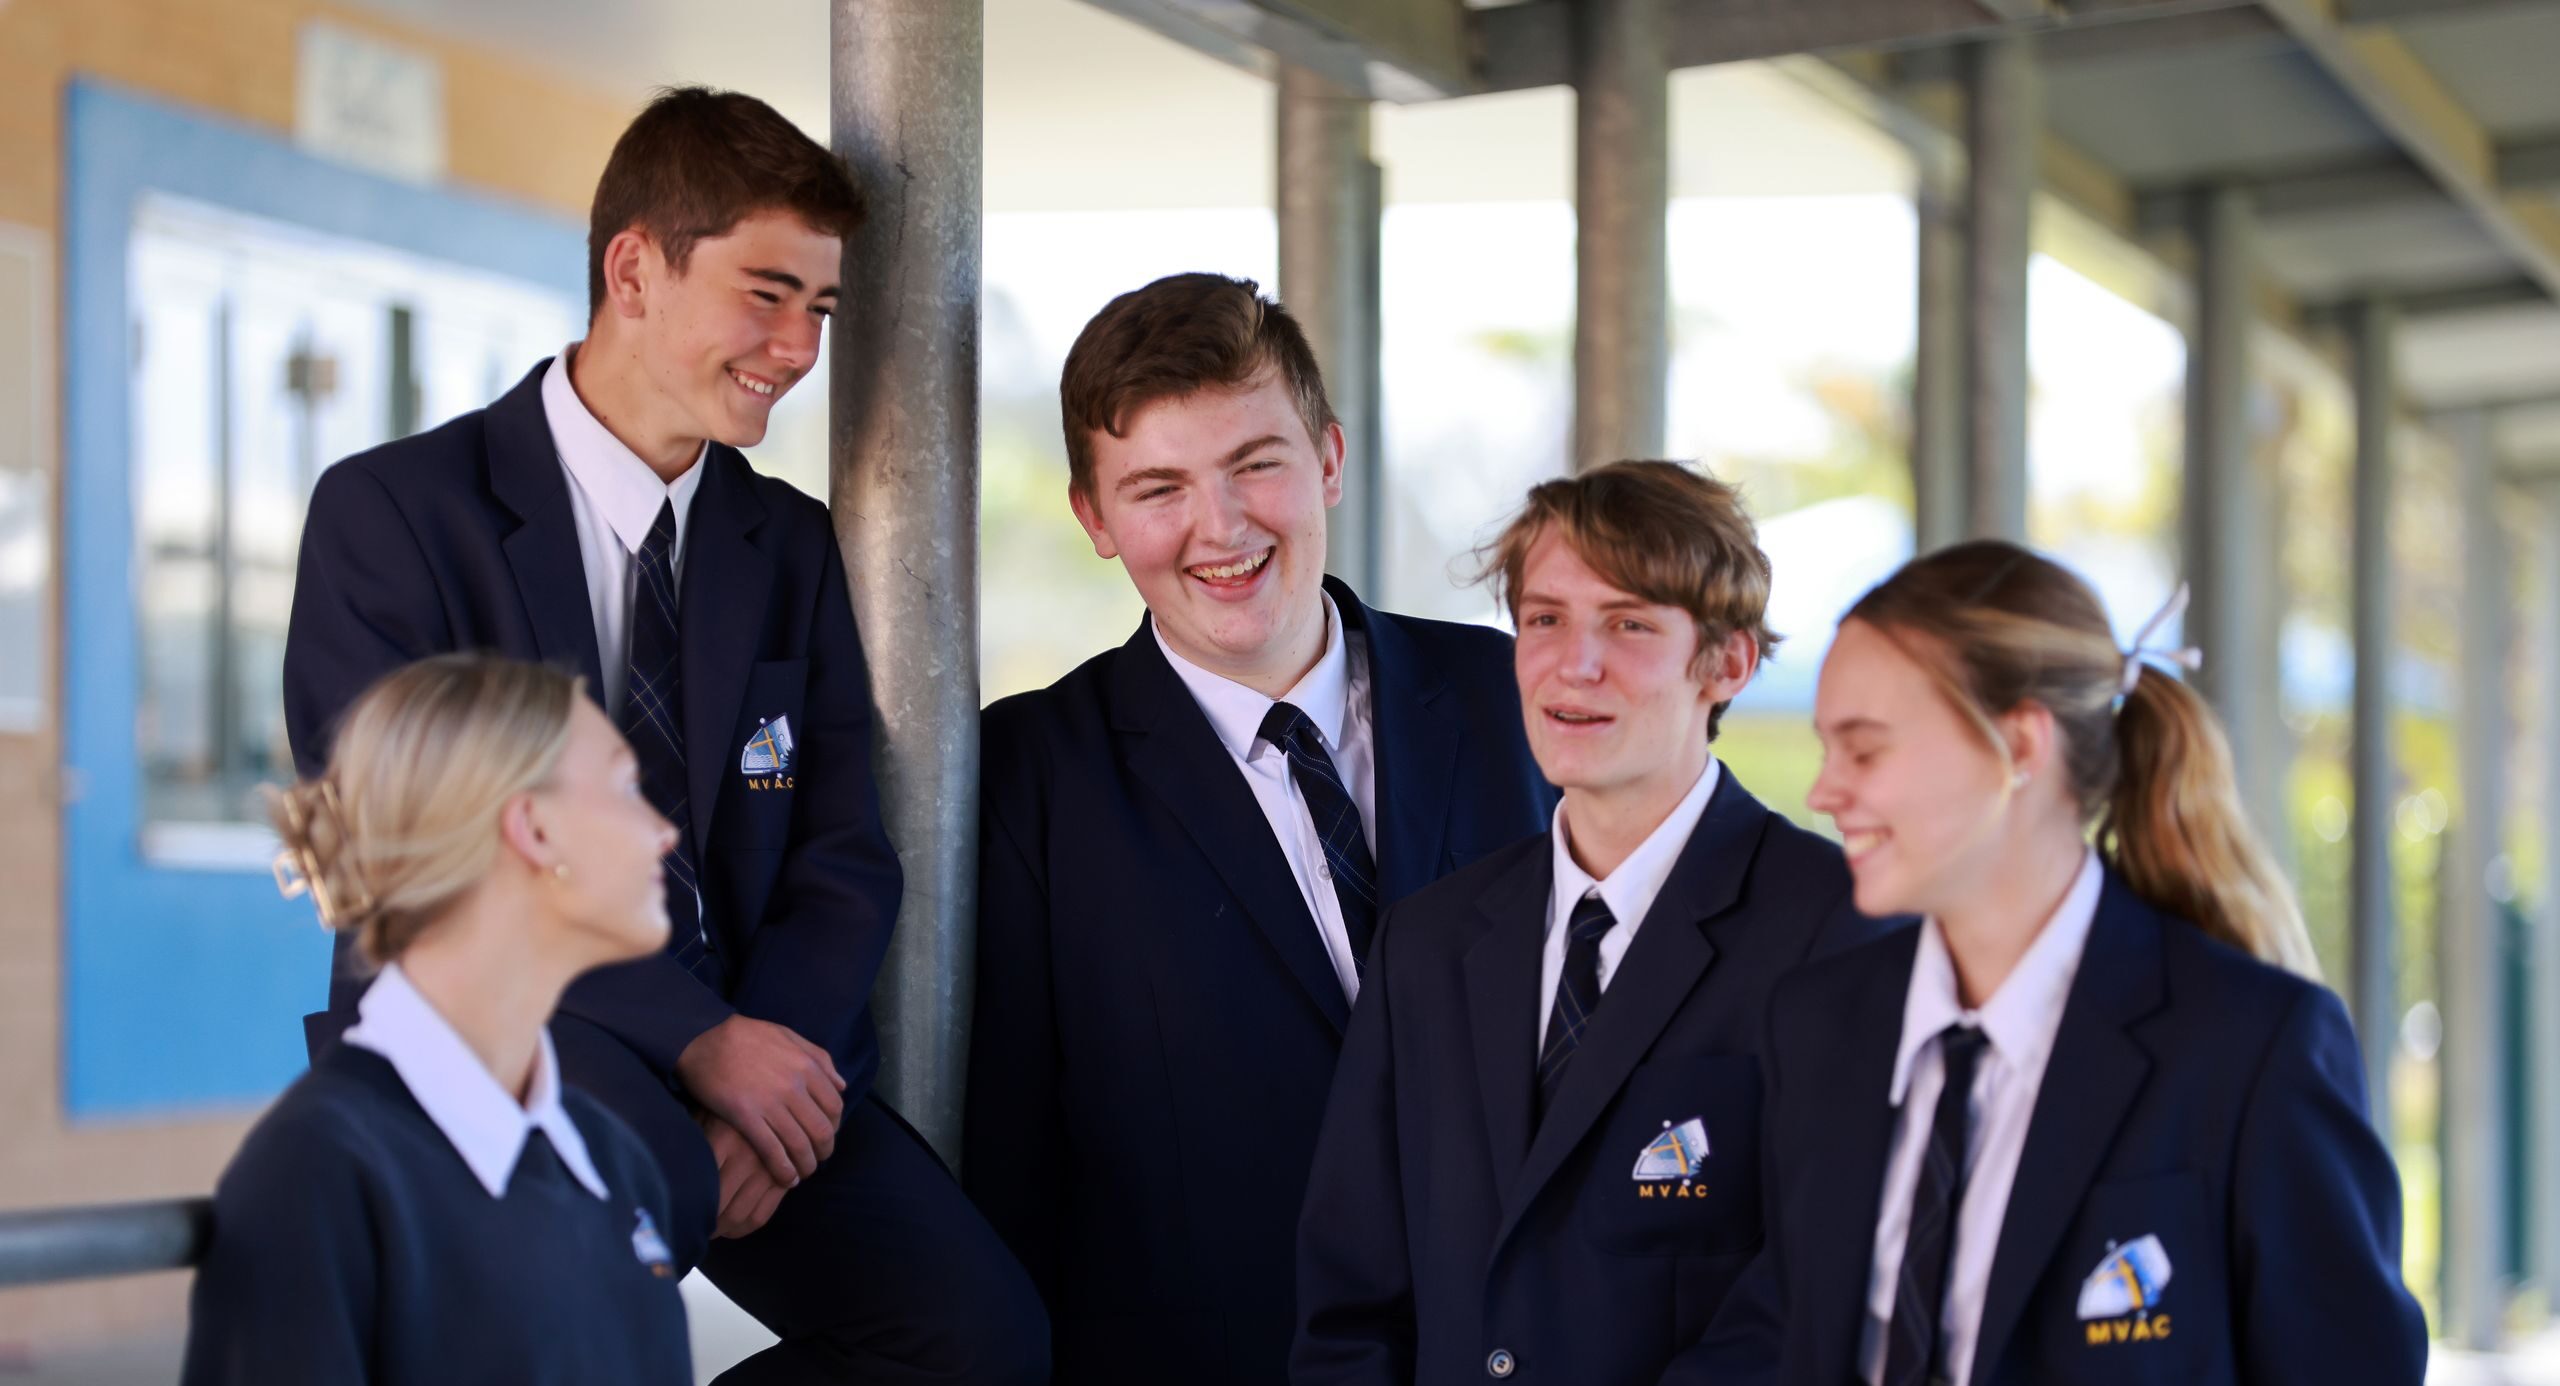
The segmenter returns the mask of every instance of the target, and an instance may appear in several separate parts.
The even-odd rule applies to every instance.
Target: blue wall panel
[[[271,135],[82,80],[67,93],[65,245],[64,762],[74,793],[65,809],[64,1092],[73,1118],[125,1117],[262,1104],[304,1068],[299,1017],[323,1001],[329,945],[306,901],[284,902],[265,873],[172,870],[147,863],[140,851],[142,784],[136,748],[139,631],[135,615],[128,258],[138,200],[153,191],[544,285],[584,301],[584,228],[564,218],[487,198],[391,181],[306,155]]]

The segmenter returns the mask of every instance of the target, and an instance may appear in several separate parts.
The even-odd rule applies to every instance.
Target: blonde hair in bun
[[[350,935],[365,966],[374,969],[395,958],[492,869],[498,848],[497,817],[509,799],[549,782],[566,744],[581,680],[557,669],[486,654],[449,654],[424,659],[386,675],[357,699],[343,718],[324,775],[269,792],[270,817],[284,846],[274,865],[279,887],[288,898],[310,895],[327,928]]]

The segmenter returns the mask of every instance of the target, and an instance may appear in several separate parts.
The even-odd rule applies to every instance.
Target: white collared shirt
[[[1871,1386],[1880,1383],[1918,1173],[1945,1078],[1941,1046],[1929,1042],[1952,1024],[1979,1027],[1989,1042],[1977,1064],[1971,1103],[1969,1175],[1956,1221],[1940,1329],[1949,1381],[1961,1386],[1970,1379],[1988,1278],[2042,1080],[2098,906],[2104,871],[2091,850],[2060,904],[1994,995],[1978,1011],[1964,1009],[1954,966],[1937,920],[1926,920],[1918,942],[1890,1095],[1898,1114],[1882,1194],[1860,1354],[1862,1377]]]
[[[1358,999],[1360,960],[1352,948],[1317,829],[1283,752],[1260,738],[1261,723],[1275,702],[1288,701],[1308,717],[1354,802],[1373,861],[1378,857],[1374,792],[1376,764],[1370,674],[1365,643],[1348,635],[1330,595],[1325,593],[1325,649],[1317,664],[1278,700],[1204,669],[1178,655],[1156,630],[1155,639],[1244,776],[1289,865],[1347,998]]]
[[[1539,996],[1539,1049],[1543,1050],[1569,941],[1568,921],[1576,906],[1593,892],[1599,894],[1617,922],[1598,941],[1598,983],[1604,992],[1701,818],[1721,776],[1719,762],[1710,754],[1700,775],[1686,795],[1638,847],[1603,880],[1594,880],[1571,856],[1566,803],[1559,801],[1551,828],[1552,873]]]
[[[551,361],[541,388],[549,430],[567,478],[599,655],[603,705],[608,713],[619,716],[628,672],[630,613],[635,594],[636,559],[663,504],[673,503],[676,534],[671,557],[675,576],[681,574],[690,507],[701,480],[708,445],[673,483],[662,483],[653,470],[594,417],[574,389],[568,363],[578,344],[571,344]]]
[[[610,1195],[593,1163],[585,1141],[562,1103],[558,1061],[547,1028],[541,1033],[535,1069],[525,1102],[518,1103],[395,962],[385,966],[358,1002],[358,1022],[343,1035],[342,1042],[380,1054],[493,1198],[502,1198],[531,1132],[541,1131],[575,1180],[600,1200]]]

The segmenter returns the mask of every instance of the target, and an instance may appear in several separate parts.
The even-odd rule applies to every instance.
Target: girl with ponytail
[[[378,975],[352,1027],[262,1117],[219,1182],[210,1245],[195,1284],[183,1381],[189,1386],[496,1381],[552,1386],[604,1381],[675,1386],[691,1379],[684,1314],[660,1228],[669,1216],[664,1179],[637,1136],[592,1099],[564,1087],[546,1022],[568,982],[591,967],[656,952],[669,929],[659,863],[675,831],[641,796],[632,750],[570,674],[489,656],[449,654],[396,670],[355,702],[338,732],[326,774],[275,794],[279,884],[308,897]]]
[[[2184,602],[2181,594],[2123,651],[2091,589],[2055,563],[2009,543],[1957,544],[1908,564],[1852,607],[1822,668],[1815,715],[1826,758],[1809,803],[1838,824],[1863,913],[1920,916],[1920,925],[1805,967],[1778,985],[1765,1053],[1765,1252],[1672,1380],[2023,1386],[2061,1382],[2417,1386],[2424,1374],[2427,1329],[2401,1278],[2397,1173],[2366,1117],[2360,1055],[2342,1005],[2322,985],[2292,893],[2240,810],[2225,738],[2205,704],[2167,668],[2200,658],[2150,644]]]

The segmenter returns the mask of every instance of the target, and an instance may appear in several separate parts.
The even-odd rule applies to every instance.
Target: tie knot
[[[664,552],[672,549],[676,533],[676,523],[672,497],[663,500],[643,545],[644,549]]]
[[[1955,1024],[1941,1031],[1939,1037],[1942,1057],[1947,1073],[1947,1084],[1951,1088],[1961,1085],[1969,1088],[1978,1060],[1989,1042],[1986,1033],[1971,1025]]]
[[[1259,729],[1260,738],[1286,753],[1293,750],[1296,739],[1312,734],[1312,723],[1305,713],[1293,705],[1284,701],[1274,703],[1266,714]]]
[[[1617,922],[1607,903],[1596,890],[1578,902],[1568,920],[1568,936],[1576,941],[1591,942],[1606,934]]]

